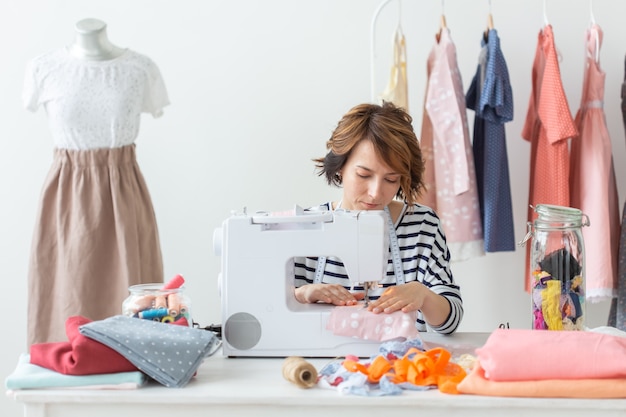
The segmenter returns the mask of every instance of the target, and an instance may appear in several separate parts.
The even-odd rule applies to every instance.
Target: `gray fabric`
[[[126,358],[140,370],[166,387],[180,388],[187,384],[205,358],[215,353],[222,343],[214,333],[206,330],[119,315],[102,320],[92,322],[79,327],[80,333],[113,349]]]

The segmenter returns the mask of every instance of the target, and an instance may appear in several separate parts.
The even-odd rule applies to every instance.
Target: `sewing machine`
[[[253,215],[233,214],[214,232],[214,253],[221,258],[221,271],[219,278],[222,320],[223,352],[224,356],[265,357],[301,356],[306,357],[333,357],[350,354],[366,357],[376,354],[380,342],[368,341],[334,334],[326,328],[326,322],[333,306],[324,304],[301,304],[295,298],[293,257],[337,256],[341,259],[353,284],[365,288],[382,279],[386,270],[389,240],[387,222],[383,211],[305,211],[297,206],[293,213],[282,214],[257,213]]]

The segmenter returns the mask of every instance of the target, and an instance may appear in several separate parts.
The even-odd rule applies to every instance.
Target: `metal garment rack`
[[[371,99],[372,103],[377,102],[375,79],[375,63],[376,53],[375,49],[376,31],[376,26],[378,18],[383,9],[393,0],[383,0],[374,12],[371,22],[371,28],[370,33],[371,37],[370,42],[370,79]],[[590,21],[590,25],[596,24],[595,20],[593,4],[593,0],[589,0]],[[549,25],[547,9],[547,0],[543,0],[543,15],[544,25]],[[444,0],[441,0],[442,16],[441,14],[442,23],[442,27],[445,26]],[[398,21],[400,22],[402,11],[402,0],[398,0]],[[491,0],[488,0],[489,8],[489,28],[493,27],[493,24],[491,14]],[[599,44],[596,50],[598,54]],[[599,56],[596,56],[596,60],[598,60]]]
[[[370,34],[371,34],[370,57],[370,67],[371,99],[372,103],[376,103],[376,96],[375,73],[375,59],[376,55],[375,51],[376,29],[376,24],[379,16],[384,7],[393,0],[384,0],[376,9],[372,18]],[[401,13],[401,4],[402,0],[397,0],[399,3],[399,10],[400,8],[399,16]]]

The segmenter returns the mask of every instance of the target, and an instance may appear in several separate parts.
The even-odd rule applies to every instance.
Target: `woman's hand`
[[[378,299],[369,302],[368,310],[376,314],[381,313],[392,313],[399,310],[406,313],[420,310],[428,323],[432,325],[438,325],[444,322],[450,313],[450,306],[448,301],[444,297],[433,292],[421,283],[417,282],[409,282],[409,283],[388,287]]]
[[[342,286],[337,284],[309,284],[295,289],[295,295],[297,300],[301,303],[323,303],[332,304],[338,306],[346,306],[355,305],[359,299],[363,299],[364,294],[360,293],[353,294]]]

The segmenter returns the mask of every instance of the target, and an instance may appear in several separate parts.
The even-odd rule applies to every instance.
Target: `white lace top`
[[[76,150],[120,147],[134,143],[139,130],[141,112],[151,113],[155,117],[161,117],[163,107],[169,104],[167,92],[158,67],[147,57],[131,50],[127,50],[119,57],[106,61],[91,61],[79,59],[73,56],[64,48],[38,56],[29,62],[26,72],[23,93],[23,106],[34,112],[42,104],[47,113],[55,147]]]

